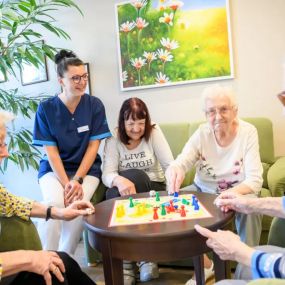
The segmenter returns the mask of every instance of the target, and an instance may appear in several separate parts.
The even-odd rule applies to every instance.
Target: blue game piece
[[[194,210],[197,210],[195,211],[199,210],[199,206],[197,202],[194,206]]]
[[[179,195],[178,192],[174,192],[174,196],[176,199]]]

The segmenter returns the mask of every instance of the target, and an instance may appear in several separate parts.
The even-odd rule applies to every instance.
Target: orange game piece
[[[158,215],[157,210],[158,212],[158,208],[156,207],[154,207],[153,210],[154,211],[153,215],[153,219],[156,220],[159,218]]]
[[[183,205],[181,205],[181,209],[180,213],[181,217],[186,217],[186,215],[185,206]]]

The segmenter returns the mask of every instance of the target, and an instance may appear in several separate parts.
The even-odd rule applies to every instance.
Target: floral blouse
[[[19,216],[22,219],[27,220],[29,219],[33,203],[33,201],[25,198],[21,198],[14,195],[10,193],[1,185],[0,186],[0,216],[3,217]]]

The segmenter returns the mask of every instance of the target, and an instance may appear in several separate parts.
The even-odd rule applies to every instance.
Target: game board
[[[212,217],[212,216],[193,194],[183,194],[176,197],[172,196],[159,196],[158,192],[156,192],[156,197],[151,197],[135,199],[131,198],[122,200],[116,200],[114,205],[109,223],[109,227],[125,225],[134,225],[150,223],[157,223],[184,220],[207,218]]]

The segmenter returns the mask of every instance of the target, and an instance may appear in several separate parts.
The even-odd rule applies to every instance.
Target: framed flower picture
[[[165,0],[132,0],[116,4],[115,8],[116,12],[118,52],[119,62],[120,84],[122,91],[165,86],[233,78],[233,67],[229,7],[228,0],[214,0],[210,1],[200,0],[183,1]]]

